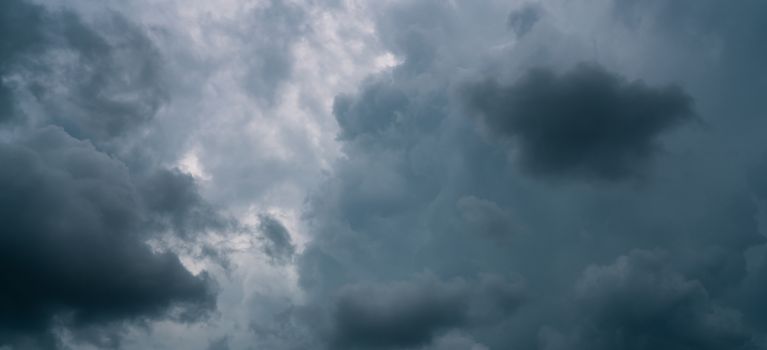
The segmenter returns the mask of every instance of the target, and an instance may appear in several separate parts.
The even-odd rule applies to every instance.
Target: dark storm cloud
[[[0,122],[11,119],[14,115],[16,105],[13,96],[12,86],[6,81],[5,77],[8,72],[9,66],[20,54],[31,51],[44,40],[44,35],[40,27],[43,17],[43,11],[37,6],[18,1],[3,1],[0,5],[0,79],[0,115]]]
[[[377,13],[376,26],[387,49],[399,56],[401,64],[364,80],[356,93],[337,96],[334,106],[344,156],[336,162],[331,177],[310,198],[307,219],[313,239],[298,258],[302,284],[316,309],[332,302],[331,322],[330,338],[351,348],[430,348],[449,334],[465,335],[471,344],[490,349],[665,349],[764,348],[765,273],[764,214],[762,170],[748,171],[764,155],[764,115],[767,105],[753,95],[765,70],[744,50],[724,50],[754,46],[758,57],[764,44],[754,37],[764,23],[757,20],[763,4],[738,3],[735,18],[698,17],[692,9],[728,7],[716,2],[635,2],[641,23],[636,29],[613,17],[620,2],[597,3],[584,1],[562,9],[558,3],[540,2],[540,15],[528,33],[509,40],[508,10],[484,2],[398,2]],[[471,307],[473,298],[446,298],[456,276],[470,282],[482,274],[524,275],[530,297],[515,311]],[[520,169],[547,179],[589,181],[561,187],[520,174]],[[441,281],[428,288],[412,275],[426,270]],[[610,185],[610,181],[645,180],[642,187]],[[705,120],[706,128],[680,128],[698,118]],[[421,297],[420,290],[433,291],[434,297]],[[670,7],[675,14],[654,15]],[[482,118],[467,118],[467,110]],[[577,66],[574,62],[601,62]],[[484,315],[482,323],[471,315]]]
[[[199,192],[194,177],[174,169],[157,169],[152,173],[147,175],[139,181],[137,186],[146,209],[151,213],[159,229],[170,229],[181,236],[189,236],[207,229],[214,229],[233,228],[237,224],[219,214],[211,205],[204,200]]]
[[[288,290],[295,270],[302,289],[295,298],[261,295],[237,281],[221,297],[252,307],[250,315],[239,304],[222,307],[221,313],[239,309],[212,334],[195,334],[192,347],[224,349],[250,345],[239,332],[249,332],[270,349],[616,349],[767,349],[767,247],[764,236],[767,167],[753,166],[764,161],[767,99],[765,2],[756,1],[678,0],[539,1],[509,10],[507,1],[375,1],[348,9],[351,14],[371,10],[375,34],[399,64],[364,80],[357,91],[337,96],[333,105],[342,156],[333,162],[322,185],[311,193],[304,218],[311,240],[299,252],[283,222],[269,215],[259,216],[258,238],[277,271],[289,271]],[[8,0],[0,2],[0,279],[0,344],[22,349],[60,347],[59,331],[98,348],[119,347],[124,324],[152,320],[198,320],[214,308],[213,285],[207,274],[192,275],[175,254],[148,247],[146,241],[193,241],[202,232],[243,228],[206,200],[194,177],[166,166],[180,159],[172,144],[183,154],[191,143],[213,181],[226,182],[235,195],[211,194],[252,207],[254,198],[275,183],[260,175],[263,168],[289,179],[302,170],[263,159],[255,164],[237,134],[211,126],[207,141],[196,140],[195,118],[218,123],[221,117],[198,112],[189,91],[229,81],[231,71],[257,101],[274,107],[294,70],[296,44],[317,44],[300,36],[312,30],[307,23],[338,24],[333,14],[285,0],[262,1],[242,16],[251,22],[228,25],[229,15],[177,16],[186,20],[209,22],[226,33],[175,42],[186,23],[173,23],[157,32],[106,10],[85,20],[72,9]],[[166,58],[182,75],[199,44],[228,49],[229,39],[245,53],[223,67],[203,67],[214,54],[191,59],[211,80],[170,77]],[[290,154],[312,153],[315,140],[277,132],[278,144],[304,143]],[[228,247],[202,243],[202,254],[226,264]],[[325,52],[359,49],[342,31]],[[520,174],[520,169],[547,179],[598,180],[563,187]],[[640,177],[652,169],[642,188],[608,184]],[[696,115],[706,122],[706,130],[679,127]],[[178,46],[193,42],[192,49],[155,45],[155,34]],[[170,96],[182,97],[161,114]],[[250,118],[231,122],[239,132]],[[215,100],[200,110],[218,110]],[[573,66],[574,62],[601,62],[596,65]],[[147,17],[165,19],[164,10]],[[684,88],[651,83],[676,82]],[[180,338],[176,327],[165,336]]]
[[[372,288],[368,286],[349,288],[343,291],[337,303],[335,314],[335,326],[334,343],[340,348],[395,348],[427,344],[437,331],[463,324],[466,318],[466,301],[460,286],[421,285],[404,283],[382,288]]]
[[[188,271],[173,252],[152,249],[146,241],[171,235],[187,241],[196,233],[235,226],[202,198],[192,177],[119,149],[130,148],[136,154],[148,151],[127,138],[154,119],[156,112],[167,99],[161,55],[142,28],[110,10],[94,24],[85,21],[67,7],[51,8],[15,0],[0,3],[0,77],[0,108],[3,131],[0,143],[0,204],[0,264],[4,266],[0,274],[0,345],[32,349],[61,347],[59,331],[70,332],[73,341],[104,347],[118,346],[124,323],[160,319],[173,319],[181,322],[200,320],[215,307],[215,285],[205,272],[195,275]]]
[[[617,259],[616,263],[605,266],[594,266],[587,268],[576,287],[576,299],[583,319],[578,320],[581,325],[572,345],[565,348],[582,349],[745,349],[753,345],[749,332],[742,322],[739,311],[717,305],[698,281],[691,280],[671,268],[662,253],[655,251],[635,251]]]
[[[160,56],[149,39],[133,24],[113,13],[105,27],[96,32],[83,24],[72,15],[63,16],[66,20],[51,29],[60,31],[56,40],[66,50],[77,57],[77,63],[65,63],[62,68],[55,65],[49,68],[54,72],[33,72],[30,86],[34,91],[35,96],[46,109],[48,114],[54,117],[55,123],[62,126],[73,136],[99,141],[125,135],[150,121],[163,103],[167,100]]]
[[[475,322],[481,322],[494,312],[502,315],[513,310],[523,301],[524,286],[519,282],[508,282],[496,276],[484,276],[478,281],[470,283],[460,280],[443,282],[427,276],[411,280],[386,284],[361,284],[343,287],[335,304],[331,342],[331,348],[356,349],[400,349],[429,344],[437,334],[455,327],[468,326]]]
[[[291,260],[295,252],[295,247],[292,242],[289,232],[281,222],[275,218],[266,214],[259,215],[259,229],[264,239],[264,250],[266,254],[276,262],[285,262]]]
[[[4,45],[0,49],[0,71],[3,81],[0,91],[0,101],[6,101],[0,108],[6,120],[18,112],[18,103],[12,99],[23,91],[30,95],[46,114],[41,122],[59,125],[76,138],[104,141],[127,133],[148,122],[167,99],[163,81],[162,62],[156,49],[140,28],[115,13],[110,13],[98,30],[93,29],[75,14],[65,9],[50,10],[19,0],[3,2],[2,35]]]
[[[149,233],[142,231],[146,214],[142,209],[139,196],[124,165],[93,148],[89,143],[75,140],[58,128],[46,128],[12,144],[4,143],[0,147],[0,156],[4,165],[0,171],[0,220],[3,224],[0,248],[0,262],[4,267],[0,275],[3,287],[0,294],[0,328],[7,332],[44,332],[60,323],[67,325],[89,325],[123,320],[159,317],[172,310],[182,319],[195,319],[213,306],[212,291],[209,279],[204,275],[195,276],[184,268],[177,257],[170,253],[154,253],[143,241]]]
[[[482,119],[491,131],[512,141],[522,166],[533,173],[548,176],[570,176],[616,180],[641,174],[647,164],[659,150],[658,137],[693,116],[692,98],[676,86],[656,88],[639,81],[630,82],[595,65],[581,64],[561,76],[547,69],[534,69],[512,85],[504,85],[493,79],[482,82],[467,88],[466,97],[469,108],[482,115]]]

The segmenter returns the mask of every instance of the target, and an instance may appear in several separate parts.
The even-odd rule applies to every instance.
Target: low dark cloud
[[[454,350],[765,349],[767,344],[767,249],[765,234],[767,199],[765,129],[765,3],[757,1],[678,0],[587,0],[522,2],[421,0],[359,3],[272,0],[207,7],[166,4],[148,9],[140,2],[109,4],[5,0],[0,5],[0,226],[0,349],[101,348],[201,348]],[[300,214],[301,249],[278,216],[261,215],[253,228],[226,216],[223,205],[245,216],[259,210]],[[328,111],[328,92],[315,87],[341,90]],[[222,273],[220,296],[208,272]],[[299,209],[307,185],[321,183]],[[700,117],[706,128],[681,128]],[[364,68],[377,72],[363,80],[359,75]],[[177,322],[206,320],[189,328]],[[615,186],[639,179],[643,186]],[[216,307],[222,318],[207,317]]]
[[[25,62],[25,69],[30,72],[29,88],[57,125],[64,127],[71,135],[96,141],[104,141],[123,136],[145,125],[154,118],[155,114],[168,98],[164,80],[163,64],[158,51],[139,27],[116,14],[112,14],[106,26],[96,31],[80,21],[74,15],[63,13],[59,24],[55,21],[48,30],[57,32],[49,49],[59,47],[74,56],[74,61],[52,64],[49,72],[38,71],[30,65],[37,62]],[[55,62],[55,53],[51,53],[51,60]]]
[[[154,169],[153,172],[142,177],[137,186],[143,202],[158,230],[170,230],[179,235],[188,237],[206,230],[234,229],[238,225],[231,219],[223,216],[203,198],[199,191],[195,180],[191,175],[183,173],[176,169]]]
[[[0,273],[2,287],[0,296],[0,329],[23,333],[44,333],[58,325],[89,325],[131,319],[163,317],[172,310],[180,319],[190,320],[198,318],[214,306],[212,283],[205,275],[192,275],[173,253],[155,253],[144,242],[150,232],[144,232],[146,215],[140,204],[140,198],[125,165],[94,149],[89,143],[73,139],[60,129],[51,127],[32,134],[12,144],[0,144],[0,157],[4,165],[0,171],[0,216],[3,227],[0,237],[0,264],[6,267]]]
[[[754,169],[748,186],[745,170],[763,156],[763,137],[755,135],[764,123],[753,117],[746,128],[745,114],[764,115],[761,101],[748,99],[748,104],[730,104],[730,95],[742,100],[763,69],[750,65],[755,75],[748,84],[721,91],[733,68],[726,65],[735,53],[714,50],[706,38],[722,38],[722,48],[735,44],[732,33],[687,33],[680,27],[633,30],[611,17],[614,4],[592,5],[584,1],[567,8],[540,2],[541,13],[528,33],[509,40],[509,25],[507,12],[487,4],[435,3],[398,3],[380,14],[377,25],[387,49],[399,56],[401,64],[365,79],[355,93],[337,96],[333,111],[340,128],[339,138],[344,154],[335,164],[330,178],[310,197],[307,221],[312,238],[298,258],[301,282],[315,308],[332,305],[328,322],[320,317],[311,324],[332,325],[329,338],[352,349],[431,349],[450,343],[477,349],[667,349],[764,348],[763,268],[765,264],[764,227],[755,219],[763,209],[763,170]],[[518,308],[478,307],[451,278],[475,281],[482,274],[517,273],[525,277],[530,297]],[[710,56],[699,57],[705,68],[701,71],[684,47],[711,48]],[[416,270],[441,276],[430,284],[411,277]],[[642,180],[642,186],[614,186],[614,182]],[[706,128],[680,128],[699,119],[704,120]],[[553,181],[573,181],[573,186],[551,186]],[[700,2],[678,2],[681,7],[697,7]],[[642,5],[641,16],[648,16],[652,11]],[[604,62],[605,67],[574,62]],[[675,45],[656,46],[663,39]]]
[[[511,141],[520,163],[528,171],[542,176],[592,178],[608,180],[618,180],[642,174],[648,164],[660,149],[657,138],[693,116],[692,98],[677,86],[651,87],[640,81],[629,81],[596,65],[582,64],[561,75],[547,69],[533,69],[512,85],[504,85],[493,78],[470,86],[464,91],[468,107],[480,115],[491,132]]]
[[[104,141],[124,135],[147,123],[168,98],[165,88],[163,64],[158,51],[142,29],[116,13],[109,13],[105,22],[97,31],[67,8],[49,9],[20,0],[13,0],[2,3],[2,35],[3,44],[0,48],[0,75],[3,79],[0,88],[0,120],[25,115],[29,123],[41,123],[58,125],[77,138]],[[20,113],[17,97],[22,93],[31,97],[44,115],[28,112]]]
[[[580,326],[568,341],[568,349],[746,349],[754,347],[749,331],[742,322],[740,311],[719,305],[711,299],[707,291],[698,281],[690,279],[670,267],[663,253],[656,251],[635,251],[619,258],[612,265],[588,267],[576,286],[576,299],[582,319],[578,320]]]
[[[9,67],[22,53],[31,51],[39,45],[45,38],[40,26],[43,19],[43,11],[37,6],[18,1],[4,1],[0,6],[0,79],[0,100],[0,123],[9,120],[15,115],[16,103],[12,86],[4,78],[9,72]]]
[[[0,347],[56,349],[62,346],[60,335],[66,331],[73,342],[105,347],[118,347],[124,324],[169,318],[181,322],[201,320],[215,308],[215,284],[207,273],[191,274],[175,253],[149,246],[148,241],[173,236],[187,241],[195,233],[222,229],[232,224],[202,198],[192,177],[154,162],[151,158],[133,157],[117,150],[134,147],[124,139],[152,121],[167,97],[162,60],[157,49],[142,28],[118,14],[108,11],[98,24],[87,22],[67,6],[51,7],[13,0],[0,3],[0,121],[4,121],[0,143],[0,243],[0,285]]]
[[[286,262],[291,260],[295,253],[295,247],[292,242],[291,237],[287,229],[279,220],[268,214],[263,214],[259,216],[259,229],[264,240],[264,250],[267,255],[276,262]]]
[[[511,282],[496,276],[484,276],[478,281],[467,282],[462,280],[441,281],[429,276],[409,280],[384,284],[357,284],[342,288],[335,303],[331,341],[331,348],[353,349],[401,349],[427,345],[439,334],[451,329],[470,326],[474,323],[483,321],[490,315],[497,313],[503,317],[520,305],[524,296],[524,285],[520,282]]]

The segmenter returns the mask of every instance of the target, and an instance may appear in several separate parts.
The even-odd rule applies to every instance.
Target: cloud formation
[[[466,98],[469,108],[482,116],[482,120],[492,132],[511,141],[521,165],[531,172],[540,175],[571,177],[580,177],[615,180],[638,175],[659,149],[657,137],[693,116],[692,98],[678,87],[671,86],[658,88],[649,87],[641,81],[630,82],[595,65],[581,64],[560,76],[548,69],[533,69],[509,87],[491,79],[466,88]]]
[[[264,250],[266,254],[276,262],[286,262],[292,259],[295,253],[295,247],[288,231],[280,221],[273,217],[267,214],[261,214],[259,217],[260,220],[259,227],[264,239]]]
[[[215,282],[206,272],[191,273],[174,251],[148,243],[168,236],[187,240],[198,233],[225,227],[229,222],[202,198],[192,177],[152,161],[123,153],[126,138],[153,120],[167,96],[163,79],[164,72],[158,49],[139,27],[118,13],[108,12],[106,21],[99,25],[88,23],[69,7],[49,8],[24,1],[3,1],[0,57],[2,130],[0,157],[4,165],[0,171],[0,216],[2,223],[0,261],[5,268],[0,273],[0,346],[51,349],[63,347],[61,334],[70,334],[73,341],[118,348],[123,325],[166,319],[187,322],[202,320],[215,309]]]
[[[494,313],[501,314],[512,311],[522,303],[524,298],[524,284],[520,281],[506,281],[496,276],[482,276],[481,280],[468,282],[462,280],[440,281],[426,275],[412,280],[380,285],[362,284],[345,286],[340,292],[333,309],[333,328],[330,340],[333,348],[365,349],[370,348],[409,348],[429,344],[438,334],[456,327],[465,327],[481,322]]]
[[[591,349],[767,349],[767,263],[765,165],[766,91],[765,5],[759,2],[582,0],[504,1],[392,1],[300,0],[155,2],[147,0],[112,2],[11,0],[0,3],[0,221],[0,348],[36,349],[388,349],[392,350]]]
[[[51,127],[31,134],[11,144],[4,142],[0,148],[0,157],[5,165],[0,173],[0,203],[3,226],[0,260],[5,267],[0,275],[4,287],[0,293],[0,324],[4,331],[17,331],[23,334],[43,334],[59,324],[81,326],[148,317],[164,317],[166,312],[172,311],[182,319],[195,319],[214,307],[213,290],[208,276],[190,274],[173,253],[155,253],[143,242],[148,233],[144,231],[146,213],[142,207],[139,195],[126,169],[122,164],[95,150],[89,143],[73,139],[60,129]]]
[[[107,23],[97,31],[82,21],[78,15],[65,8],[48,10],[40,5],[14,0],[4,3],[3,35],[7,36],[0,59],[0,71],[3,75],[3,96],[16,95],[21,102],[23,94],[27,92],[45,115],[43,120],[29,112],[14,114],[14,109],[19,108],[18,103],[3,106],[5,117],[24,115],[38,123],[50,122],[60,126],[75,137],[101,141],[124,135],[149,121],[167,98],[159,54],[153,44],[135,25],[116,13],[109,13]]]
[[[534,4],[526,4],[514,10],[509,14],[507,23],[510,29],[512,29],[516,35],[520,37],[523,36],[529,32],[540,18],[542,11],[540,7]]]
[[[336,162],[332,176],[311,196],[307,219],[314,237],[298,259],[303,287],[310,294],[309,304],[320,309],[342,291],[343,312],[323,310],[336,323],[335,336],[360,349],[427,349],[448,344],[448,337],[468,348],[596,349],[621,348],[761,348],[763,336],[746,305],[759,305],[753,294],[735,303],[733,296],[757,292],[765,239],[755,216],[759,208],[746,181],[751,164],[762,157],[747,150],[743,136],[711,131],[711,124],[726,125],[728,118],[717,105],[728,100],[704,91],[717,90],[723,76],[711,75],[707,81],[696,80],[695,67],[669,74],[664,68],[681,50],[657,51],[658,42],[669,39],[663,27],[632,29],[611,5],[585,5],[577,15],[554,3],[541,3],[540,14],[528,30],[509,38],[507,17],[493,3],[470,7],[455,3],[401,2],[381,10],[377,25],[388,49],[401,56],[401,64],[365,79],[354,93],[338,95],[333,108],[345,156]],[[483,274],[524,277],[530,297],[517,309],[486,308],[483,323],[458,317],[461,303],[453,301],[437,307],[427,302],[409,304],[392,285],[413,285],[413,271],[428,271],[441,281],[476,280]],[[616,41],[597,41],[594,33],[611,27],[631,40],[651,32],[661,37],[646,42],[635,52],[653,63],[642,65],[620,55],[630,49]],[[355,297],[348,287],[366,285],[361,295],[378,295],[374,298]],[[442,300],[439,287],[431,287],[430,301]],[[403,331],[391,325],[409,324],[410,319],[420,320]],[[641,186],[614,186],[641,178]],[[726,150],[742,149],[742,157],[732,158]],[[689,127],[696,120],[703,120],[704,128]],[[712,167],[713,158],[727,168]],[[761,104],[747,109],[763,112]],[[524,13],[521,6],[510,13]]]
[[[748,331],[742,323],[740,313],[733,309],[717,305],[698,281],[688,279],[668,267],[662,253],[655,251],[635,251],[618,258],[616,262],[607,266],[592,266],[586,269],[576,285],[576,298],[586,319],[582,320],[582,328],[574,341],[581,344],[567,348],[592,349],[612,349],[616,348],[635,349],[719,349],[723,348],[740,349],[753,346]]]

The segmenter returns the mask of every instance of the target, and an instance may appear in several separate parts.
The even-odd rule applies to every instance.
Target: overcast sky
[[[644,350],[767,349],[767,6],[762,0],[217,0],[1,0],[0,5],[0,350],[160,349],[219,350],[259,349],[276,350]]]

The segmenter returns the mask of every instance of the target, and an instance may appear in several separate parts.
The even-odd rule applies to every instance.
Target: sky
[[[0,350],[178,349],[201,350],[501,350],[644,350],[767,349],[767,65],[767,2],[756,0],[217,0],[3,0],[0,4]]]

